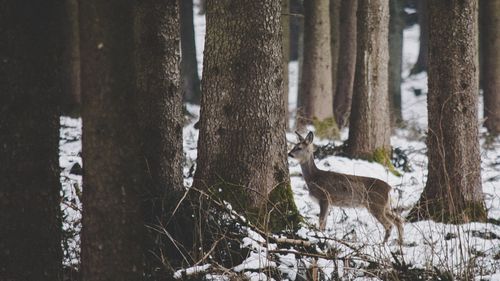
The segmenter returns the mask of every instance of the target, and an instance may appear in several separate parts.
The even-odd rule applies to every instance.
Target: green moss
[[[332,117],[321,120],[320,120],[315,117],[313,119],[313,125],[315,128],[315,135],[319,137],[319,138],[338,139],[340,135],[338,127],[334,118]]]
[[[269,211],[274,209],[273,214],[270,215],[268,222],[269,222],[268,229],[274,232],[285,230],[296,230],[301,222],[303,222],[303,219],[298,210],[296,206],[293,198],[293,194],[290,183],[286,181],[286,184],[281,184],[274,188],[269,195],[269,202],[267,208]]]
[[[379,163],[383,165],[388,168],[389,171],[396,176],[401,176],[401,175],[395,168],[391,161],[391,156],[390,158],[391,152],[384,148],[379,148],[374,151],[372,155],[368,160],[371,161]]]
[[[452,213],[450,209],[448,200],[442,200],[433,198],[435,199],[428,199],[418,203],[412,210],[406,219],[412,222],[420,220],[429,219],[439,222],[456,224],[472,222],[487,222],[487,212],[483,203],[481,202],[459,202],[455,203],[458,210]]]

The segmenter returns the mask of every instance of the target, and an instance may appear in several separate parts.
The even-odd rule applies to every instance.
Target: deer
[[[379,179],[367,177],[351,175],[318,169],[314,161],[313,133],[309,132],[305,138],[301,136],[298,132],[294,132],[297,134],[299,142],[291,150],[288,154],[291,158],[297,159],[301,167],[303,177],[309,190],[309,194],[319,202],[320,209],[319,220],[319,229],[324,232],[326,225],[326,220],[331,206],[354,208],[361,207],[366,208],[373,217],[384,227],[385,233],[383,243],[385,244],[390,236],[393,226],[397,226],[398,236],[398,243],[402,245],[403,239],[403,221],[398,215],[392,212],[390,205],[390,194],[391,186],[387,183]]]

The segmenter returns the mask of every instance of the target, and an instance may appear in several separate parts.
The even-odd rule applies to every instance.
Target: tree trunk
[[[140,280],[143,276],[143,250],[144,224],[141,209],[144,187],[147,183],[147,169],[141,149],[141,131],[139,127],[136,94],[136,74],[134,64],[134,14],[136,6],[130,2],[115,0],[105,1],[89,0],[80,2],[81,28],[82,88],[83,148],[84,173],[82,248],[81,268],[84,280]]]
[[[391,130],[390,123],[388,89],[388,63],[389,59],[388,46],[389,6],[389,0],[377,1],[359,0],[357,14],[357,48],[356,71],[354,83],[352,107],[350,117],[350,123],[348,143],[348,153],[353,157],[373,159],[388,164],[390,157],[390,136]]]
[[[285,104],[285,117],[286,129],[289,130],[289,80],[289,67],[288,67],[290,59],[290,0],[281,0],[282,8],[281,22],[283,31],[283,40],[282,44],[283,52],[283,97]]]
[[[64,114],[69,114],[71,115],[78,112],[81,104],[80,73],[80,57],[78,13],[78,0],[65,0],[65,14],[63,26],[65,30],[65,34],[64,38],[67,40],[65,45],[64,58],[64,67],[65,69],[63,73],[64,77],[63,100],[63,110]]]
[[[332,87],[332,99],[335,100],[336,91],[338,67],[339,55],[339,47],[340,41],[339,43],[340,36],[339,38],[340,8],[340,0],[331,0],[329,9],[330,27],[330,37],[331,59],[331,65]]]
[[[496,135],[500,134],[500,56],[498,52],[500,49],[500,0],[480,0],[481,10],[481,41],[482,39],[481,49],[483,58],[481,70],[483,71],[482,76],[482,81],[484,101],[484,108],[485,126],[492,135]]]
[[[235,3],[231,0],[216,0],[207,6],[207,26],[202,86],[203,91],[201,105],[200,132],[198,146],[198,165],[193,186],[202,189],[213,189],[231,203],[236,210],[245,211],[260,222],[268,212],[267,200],[275,192],[290,191],[286,153],[285,125],[283,91],[283,72],[281,16],[281,2],[272,0],[247,1]],[[288,215],[295,207],[290,192],[286,202],[275,202],[283,214]],[[285,220],[280,216],[276,216],[282,223],[297,223],[289,218]]]
[[[403,36],[403,30],[405,25],[404,18],[404,7],[407,0],[390,0],[390,10],[389,33],[389,95],[391,103],[391,123],[393,127],[398,125],[402,122],[401,101],[401,86],[402,80],[401,76],[402,66]]]
[[[429,62],[428,56],[429,50],[429,16],[428,7],[429,5],[428,0],[418,0],[417,5],[418,21],[420,29],[420,45],[419,54],[416,62],[411,71],[411,74],[416,74],[425,71],[427,71]]]
[[[166,268],[163,261],[168,260],[170,266],[175,267],[181,266],[181,255],[171,241],[161,230],[165,228],[174,240],[187,247],[193,240],[192,219],[189,210],[180,208],[172,219],[172,214],[184,192],[182,169],[182,128],[183,124],[182,107],[182,95],[179,85],[179,41],[180,27],[178,15],[179,9],[177,0],[144,0],[139,3],[136,16],[135,29],[137,41],[136,60],[138,100],[142,143],[142,155],[147,160],[148,176],[148,182],[142,199],[147,233],[144,254],[146,258],[146,278],[152,280],[164,280],[167,275],[171,274],[172,268]]]
[[[304,58],[302,67],[301,92],[302,105],[307,123],[311,123],[315,120],[322,122],[333,118],[333,97],[332,90],[330,32],[329,4],[329,0],[306,0],[304,3],[304,16],[305,20],[304,27]]]
[[[414,208],[411,217],[424,219],[429,218],[439,221],[452,222],[485,221],[486,213],[484,206],[481,183],[477,108],[478,96],[477,15],[477,0],[454,0],[452,1],[433,1],[429,2],[430,51],[429,55],[428,130],[427,144],[428,150],[428,176],[426,185],[419,202]]]
[[[62,59],[65,37],[62,22],[64,15],[64,3],[60,1],[38,1],[28,4],[16,1],[1,1],[0,18],[1,52],[0,76],[3,80],[0,84],[0,243],[0,280],[18,281],[31,280],[52,281],[62,279],[61,216],[60,201],[59,160],[58,156],[60,107],[62,95],[64,63]]]
[[[196,55],[196,49],[193,16],[193,0],[184,0],[179,1],[180,13],[180,31],[181,53],[182,57],[181,62],[181,66],[182,88],[184,92],[184,97],[185,101],[196,104],[200,104],[200,97],[201,93],[200,84],[200,79],[198,73],[198,69]]]
[[[334,109],[335,119],[340,129],[347,126],[350,113],[353,90],[354,77],[355,73],[356,59],[357,21],[356,17],[357,5],[358,0],[341,0],[340,7],[339,30],[339,44],[338,67],[339,71],[337,73],[335,98],[334,101]]]

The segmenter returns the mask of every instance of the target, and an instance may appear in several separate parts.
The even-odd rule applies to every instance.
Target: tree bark
[[[137,41],[136,61],[138,103],[142,144],[142,154],[147,163],[148,173],[148,180],[143,197],[144,221],[148,234],[145,245],[144,253],[146,260],[146,278],[152,280],[164,280],[167,276],[172,274],[172,268],[167,268],[163,260],[168,260],[169,265],[173,267],[181,266],[182,260],[181,255],[171,241],[161,230],[165,228],[174,240],[188,248],[193,239],[193,222],[188,209],[180,208],[172,218],[173,212],[184,192],[182,169],[182,128],[183,124],[182,107],[182,95],[179,85],[180,78],[179,69],[179,38],[180,32],[179,13],[179,6],[177,0],[143,0],[138,5],[135,23],[135,37]]]
[[[407,0],[390,0],[390,10],[389,33],[389,95],[391,103],[391,123],[393,127],[397,126],[402,122],[401,101],[401,87],[402,79],[401,75],[402,67],[403,37],[403,30],[405,25],[404,18],[404,7]]]
[[[391,132],[389,110],[388,85],[388,63],[389,59],[388,46],[389,6],[389,0],[375,1],[359,0],[357,14],[357,48],[356,71],[354,83],[352,107],[350,117],[350,124],[348,142],[348,152],[352,157],[367,158],[376,158],[385,162],[390,159],[390,136]]]
[[[412,218],[430,218],[437,221],[450,222],[484,221],[486,217],[481,186],[480,161],[477,108],[478,96],[477,16],[478,3],[474,0],[454,0],[445,2],[441,1],[433,1],[429,2],[430,51],[429,55],[428,132],[427,142],[429,163],[427,183],[419,201],[412,211]]]
[[[80,50],[78,16],[78,0],[65,0],[65,15],[63,24],[65,31],[65,35],[64,37],[67,41],[65,45],[65,50],[63,54],[65,63],[64,65],[65,69],[64,73],[63,104],[63,113],[73,115],[78,112],[81,104],[80,73]]]
[[[80,21],[82,69],[83,160],[85,164],[84,172],[83,213],[81,268],[83,280],[139,280],[143,278],[143,247],[144,227],[143,214],[141,210],[144,188],[147,183],[147,169],[141,149],[141,131],[139,127],[136,92],[136,71],[134,65],[134,14],[136,7],[134,3],[118,0],[103,1],[89,0],[80,2]]]
[[[196,104],[200,104],[200,98],[201,92],[200,85],[200,81],[196,56],[196,48],[194,28],[193,17],[193,0],[184,0],[179,1],[180,13],[181,55],[182,55],[181,66],[182,88],[184,92],[184,97],[185,101]]]
[[[283,50],[283,99],[285,103],[285,115],[286,129],[289,130],[289,80],[289,67],[288,67],[290,59],[290,0],[281,0],[282,8],[281,22],[282,26],[283,34],[282,38],[283,38],[282,46]]]
[[[304,58],[302,67],[301,90],[301,104],[304,110],[304,116],[309,124],[315,119],[322,121],[329,118],[333,118],[333,103],[331,65],[330,29],[329,6],[329,0],[306,0],[304,3]]]
[[[60,1],[39,1],[28,4],[16,1],[0,1],[0,51],[1,55],[0,74],[2,81],[0,85],[0,257],[0,280],[10,280],[14,281],[35,280],[47,281],[62,280],[61,221],[59,167],[59,122],[63,83],[63,53],[65,38],[62,22],[64,15],[64,3]]]
[[[287,166],[283,90],[283,72],[281,16],[281,2],[272,0],[246,1],[236,3],[231,0],[218,0],[207,6],[207,26],[202,86],[203,91],[201,105],[200,132],[198,146],[198,163],[193,186],[203,189],[213,189],[233,204],[233,208],[254,214],[260,220],[268,211],[267,200],[272,192],[290,190]],[[289,206],[295,207],[293,200],[287,196]],[[279,207],[285,215],[290,211]],[[283,206],[284,202],[274,202],[279,206]]]
[[[349,118],[351,106],[356,62],[356,53],[357,47],[356,43],[357,37],[357,18],[356,20],[357,4],[358,0],[341,0],[340,8],[339,31],[339,49],[338,70],[336,84],[336,89],[334,103],[334,109],[335,119],[340,129],[347,126]]]
[[[332,99],[335,100],[337,80],[339,55],[340,35],[339,25],[340,23],[340,0],[331,0],[329,9],[330,25],[330,37],[331,59],[331,65],[332,87]]]
[[[429,13],[428,8],[429,10],[429,5],[428,0],[418,0],[417,5],[418,21],[420,29],[420,45],[419,54],[416,62],[411,71],[411,74],[416,74],[425,71],[427,71],[429,62]]]
[[[497,51],[500,50],[500,0],[480,0],[481,12],[481,49],[483,58],[481,68],[482,72],[482,84],[484,100],[484,108],[485,126],[492,135],[496,135],[500,134],[500,56]]]

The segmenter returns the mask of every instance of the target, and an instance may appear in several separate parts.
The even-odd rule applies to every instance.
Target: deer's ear
[[[307,144],[309,144],[313,142],[313,138],[314,138],[313,132],[310,131],[307,135],[305,140]]]
[[[298,137],[299,142],[305,141],[304,140],[304,139],[296,130],[295,132]]]

